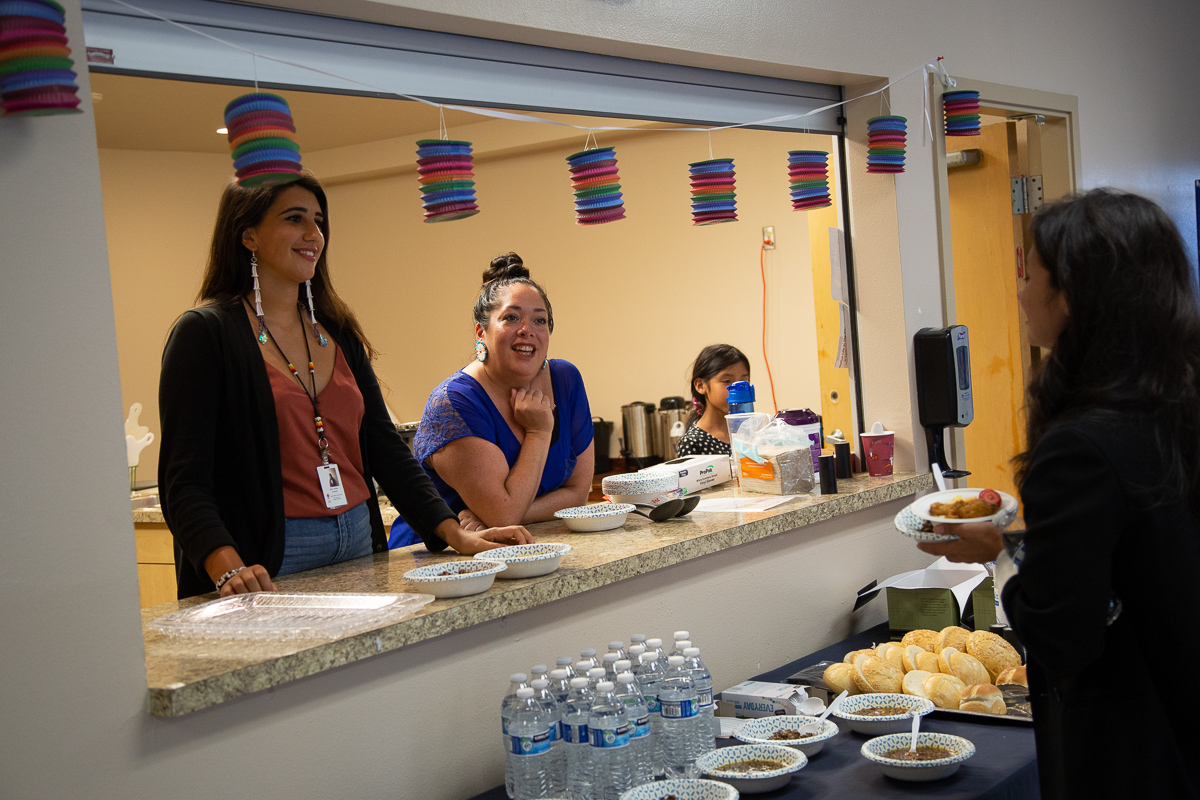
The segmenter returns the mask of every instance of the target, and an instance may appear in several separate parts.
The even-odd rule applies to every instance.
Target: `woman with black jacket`
[[[1028,282],[1018,296],[1027,315],[1030,344],[1053,348],[1027,390],[1027,450],[1015,459],[1027,528],[1018,570],[1002,591],[1007,620],[1026,646],[1042,798],[1200,797],[1200,734],[1191,700],[1193,665],[1200,663],[1200,641],[1192,629],[1200,617],[1200,595],[1193,584],[1200,565],[1200,322],[1193,279],[1178,232],[1161,208],[1141,197],[1109,190],[1098,190],[1044,207],[1031,222],[1036,251],[1030,253]],[[920,548],[956,561],[991,561],[1003,550],[1000,533],[989,522],[944,526],[961,539]]]
[[[355,316],[331,286],[327,264],[328,214],[326,195],[316,178],[306,174],[292,183],[249,189],[231,181],[221,197],[209,260],[196,306],[179,318],[164,349],[159,398],[162,430],[159,481],[164,517],[174,536],[179,598],[216,590],[222,595],[276,588],[270,578],[388,550],[375,488],[376,479],[402,516],[434,552],[449,546],[465,554],[533,540],[521,526],[466,532],[439,496],[392,424],[370,362],[374,354]]]

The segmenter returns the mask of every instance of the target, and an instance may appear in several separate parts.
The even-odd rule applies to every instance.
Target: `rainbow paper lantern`
[[[567,157],[575,199],[576,223],[582,225],[598,225],[625,219],[625,214],[614,147],[587,149]]]
[[[294,124],[287,101],[278,95],[264,92],[256,92],[240,96],[227,104],[224,114],[230,149],[239,185],[246,187],[273,186],[292,182],[302,177],[301,157]]]
[[[735,176],[733,159],[712,159],[689,164],[692,201],[693,225],[706,225],[737,221],[736,207]]]
[[[901,116],[878,116],[868,120],[868,173],[904,173],[906,142],[906,118]]]
[[[945,136],[980,136],[979,92],[975,91],[959,90],[944,93],[943,98],[945,121]]]
[[[58,114],[81,113],[80,103],[65,25],[64,8],[53,0],[0,0],[0,105],[4,116],[38,116]]]
[[[472,143],[467,141],[442,139],[417,140],[418,177],[426,224],[462,219],[479,213],[474,190]]]
[[[806,210],[830,206],[831,202],[828,185],[828,151],[792,150],[788,154],[790,188],[793,210]]]

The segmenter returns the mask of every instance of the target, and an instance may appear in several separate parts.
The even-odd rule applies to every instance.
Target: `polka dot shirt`
[[[680,439],[678,447],[678,456],[709,454],[716,454],[731,455],[730,446],[693,424]]]

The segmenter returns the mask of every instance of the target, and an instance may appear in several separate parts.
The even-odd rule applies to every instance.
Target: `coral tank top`
[[[295,378],[270,364],[266,365],[275,404],[279,432],[285,518],[304,518],[336,516],[368,499],[370,493],[364,481],[359,435],[364,412],[364,402],[353,375],[339,348],[335,355],[335,368],[331,380],[317,397],[328,441],[331,462],[338,465],[348,505],[333,509],[326,508],[317,471],[322,463],[317,443],[312,404]]]

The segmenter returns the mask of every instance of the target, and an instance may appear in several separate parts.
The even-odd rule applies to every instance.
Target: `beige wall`
[[[482,153],[475,174],[481,214],[452,223],[426,224],[422,218],[414,161],[386,166],[374,143],[306,157],[313,169],[330,183],[331,263],[337,287],[355,310],[381,355],[376,366],[392,409],[401,420],[418,420],[430,390],[473,355],[471,310],[483,269],[494,255],[515,249],[548,291],[556,314],[550,355],[572,361],[582,370],[594,414],[619,422],[622,403],[687,395],[690,362],[705,344],[732,342],[749,355],[761,409],[771,410],[771,395],[762,356],[759,239],[763,225],[775,225],[778,247],[767,254],[767,340],[779,407],[821,407],[808,218],[791,210],[787,188],[786,150],[832,147],[832,137],[761,131],[733,131],[717,134],[714,154],[736,159],[739,223],[696,227],[690,221],[687,162],[708,158],[706,136],[663,132],[609,136],[616,146],[629,219],[595,228],[575,225],[566,156],[582,145],[577,136],[514,151],[497,145],[540,131],[526,123],[492,122],[473,132]],[[227,157],[213,154],[100,150],[124,405],[143,402],[142,422],[157,432],[157,383],[162,346],[174,318],[192,304],[204,264],[217,198],[230,170]],[[158,449],[155,444],[142,452],[139,479],[154,478]],[[381,177],[347,179],[387,166]],[[828,251],[824,231],[813,246]],[[615,456],[620,426],[610,445]]]

